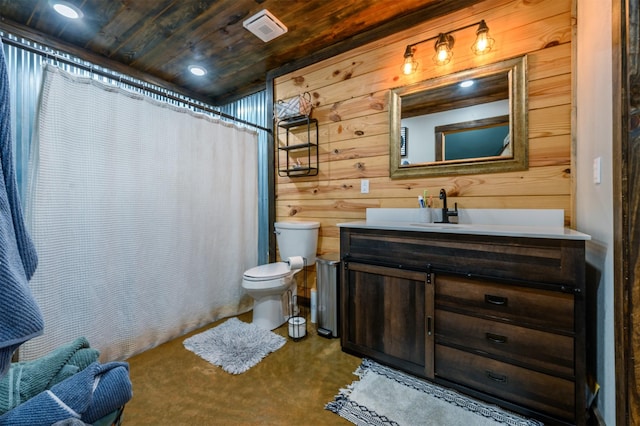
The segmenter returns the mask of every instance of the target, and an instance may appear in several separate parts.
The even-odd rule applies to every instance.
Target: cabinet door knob
[[[485,294],[485,302],[494,305],[502,306],[506,306],[508,302],[508,298],[506,297],[497,296],[488,294]]]
[[[487,332],[485,334],[487,340],[488,340],[494,343],[502,344],[507,342],[507,336],[503,336]]]
[[[501,383],[507,383],[507,376],[494,373],[488,370],[485,371],[487,377],[493,381]]]

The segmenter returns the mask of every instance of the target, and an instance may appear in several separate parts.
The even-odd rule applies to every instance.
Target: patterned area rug
[[[219,366],[225,371],[232,374],[239,374],[245,372],[258,363],[270,353],[276,351],[285,344],[286,338],[270,331],[262,329],[251,323],[245,323],[236,318],[231,318],[220,325],[186,339],[183,343],[186,348],[212,364]]]
[[[521,426],[543,426],[541,422],[524,418],[505,411],[495,406],[486,405],[452,390],[444,388],[376,363],[366,358],[354,373],[361,378],[339,392],[335,399],[324,407],[356,425],[387,425],[490,426],[502,425]]]

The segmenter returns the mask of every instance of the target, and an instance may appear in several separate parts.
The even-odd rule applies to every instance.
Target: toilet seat
[[[272,330],[280,326],[290,317],[289,310],[292,295],[296,295],[296,281],[294,276],[297,270],[291,270],[285,261],[262,265],[249,269],[243,274],[242,287],[254,300],[253,315],[253,323],[266,330]]]
[[[279,279],[288,275],[295,271],[290,269],[288,263],[284,262],[275,262],[254,267],[248,270],[243,274],[243,278],[248,281],[267,281]]]

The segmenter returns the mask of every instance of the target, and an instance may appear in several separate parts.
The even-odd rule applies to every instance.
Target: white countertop
[[[375,221],[358,221],[338,224],[339,227],[404,231],[427,232],[496,236],[519,237],[563,239],[580,240],[591,240],[590,236],[586,234],[564,227],[520,226],[515,225],[451,224],[425,223],[395,222]]]
[[[367,209],[367,220],[342,223],[338,224],[339,227],[424,232],[430,232],[498,236],[582,240],[590,240],[591,236],[563,226],[564,215],[562,210],[539,209],[514,210],[504,209],[472,209],[460,210],[458,219],[462,223],[455,223],[445,224],[432,222],[426,223],[422,215],[425,209]],[[432,209],[433,221],[439,220],[441,214],[439,209]]]

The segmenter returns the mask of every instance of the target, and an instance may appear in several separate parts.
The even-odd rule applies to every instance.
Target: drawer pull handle
[[[503,383],[507,383],[507,376],[505,375],[496,374],[488,370],[486,370],[486,376],[490,379],[496,382]]]
[[[501,344],[503,344],[507,342],[507,336],[504,336],[491,333],[487,332],[486,334],[485,332],[486,339],[494,343]]]
[[[485,294],[485,302],[494,305],[502,306],[506,306],[508,302],[508,298],[504,297]]]

